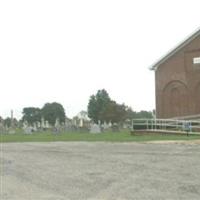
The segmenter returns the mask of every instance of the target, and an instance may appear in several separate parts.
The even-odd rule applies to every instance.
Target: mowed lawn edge
[[[192,134],[188,136],[186,135],[177,135],[155,134],[135,135],[131,135],[130,132],[116,132],[118,133],[109,132],[97,134],[85,133],[65,133],[55,134],[47,132],[46,132],[41,133],[25,134],[20,133],[14,134],[1,134],[0,137],[0,141],[1,143],[8,142],[47,142],[66,141],[64,142],[70,141],[68,142],[76,141],[97,142],[137,142],[167,140],[200,140],[200,135],[192,135]]]

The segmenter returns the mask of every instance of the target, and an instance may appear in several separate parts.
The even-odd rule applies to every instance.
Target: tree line
[[[143,111],[137,112],[133,111],[132,108],[124,104],[120,104],[115,101],[111,99],[108,93],[105,89],[96,91],[98,92],[90,96],[87,108],[88,117],[94,122],[97,123],[111,122],[112,123],[122,123],[126,121],[126,120],[130,120],[134,118],[153,118],[152,112],[147,111]],[[51,103],[45,103],[42,108],[34,107],[24,107],[22,113],[22,117],[19,122],[27,121],[30,125],[36,122],[41,122],[41,119],[44,118],[44,120],[49,122],[49,124],[53,126],[58,118],[61,123],[65,121],[66,116],[64,107],[60,103],[55,102]],[[12,122],[10,117],[4,119],[0,116],[0,121],[4,121],[3,122],[5,126],[10,127]],[[13,121],[14,124],[17,124],[18,120],[14,118]]]
[[[46,103],[41,109],[36,107],[27,107],[23,108],[22,115],[22,117],[18,122],[16,118],[12,119],[10,118],[12,117],[8,117],[5,119],[4,120],[1,116],[0,118],[0,122],[3,122],[4,126],[10,127],[12,123],[16,126],[17,124],[21,124],[26,121],[29,124],[33,125],[33,123],[37,122],[41,122],[41,119],[44,118],[44,120],[49,122],[49,124],[53,126],[55,124],[57,117],[61,123],[64,122],[66,117],[64,108],[60,103],[54,102],[52,103]]]

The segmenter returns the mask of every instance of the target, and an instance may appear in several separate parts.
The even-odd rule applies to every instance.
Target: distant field
[[[139,142],[148,141],[169,140],[193,140],[200,139],[200,135],[192,135],[188,136],[184,135],[136,135],[130,135],[130,132],[126,132],[112,133],[110,132],[98,134],[84,133],[61,133],[56,135],[52,133],[46,132],[42,132],[44,133],[34,133],[30,135],[19,133],[10,135],[8,134],[1,134],[0,137],[0,142],[43,142],[64,141],[94,141],[121,142],[132,142],[136,141]]]

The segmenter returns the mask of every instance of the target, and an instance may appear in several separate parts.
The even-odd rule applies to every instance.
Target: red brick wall
[[[156,71],[155,77],[156,81],[156,110],[157,118],[168,118],[186,116],[191,115],[200,114],[200,66],[198,67],[193,65],[193,57],[200,57],[200,36],[195,39],[189,44],[182,49],[171,57],[166,61],[160,65]]]

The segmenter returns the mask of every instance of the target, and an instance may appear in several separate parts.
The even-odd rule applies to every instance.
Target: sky
[[[186,1],[174,0],[163,1],[157,0],[88,0],[19,0],[0,0],[0,93],[0,116],[5,117],[10,116],[10,110],[14,109],[14,116],[19,119],[24,107],[41,107],[48,102],[58,102],[62,104],[68,117],[73,117],[82,110],[87,110],[88,98],[100,89],[106,89],[112,99],[120,103],[124,103],[136,111],[145,110],[153,110],[155,106],[154,72],[149,70],[150,66],[188,36],[200,27],[200,0],[194,0]]]

